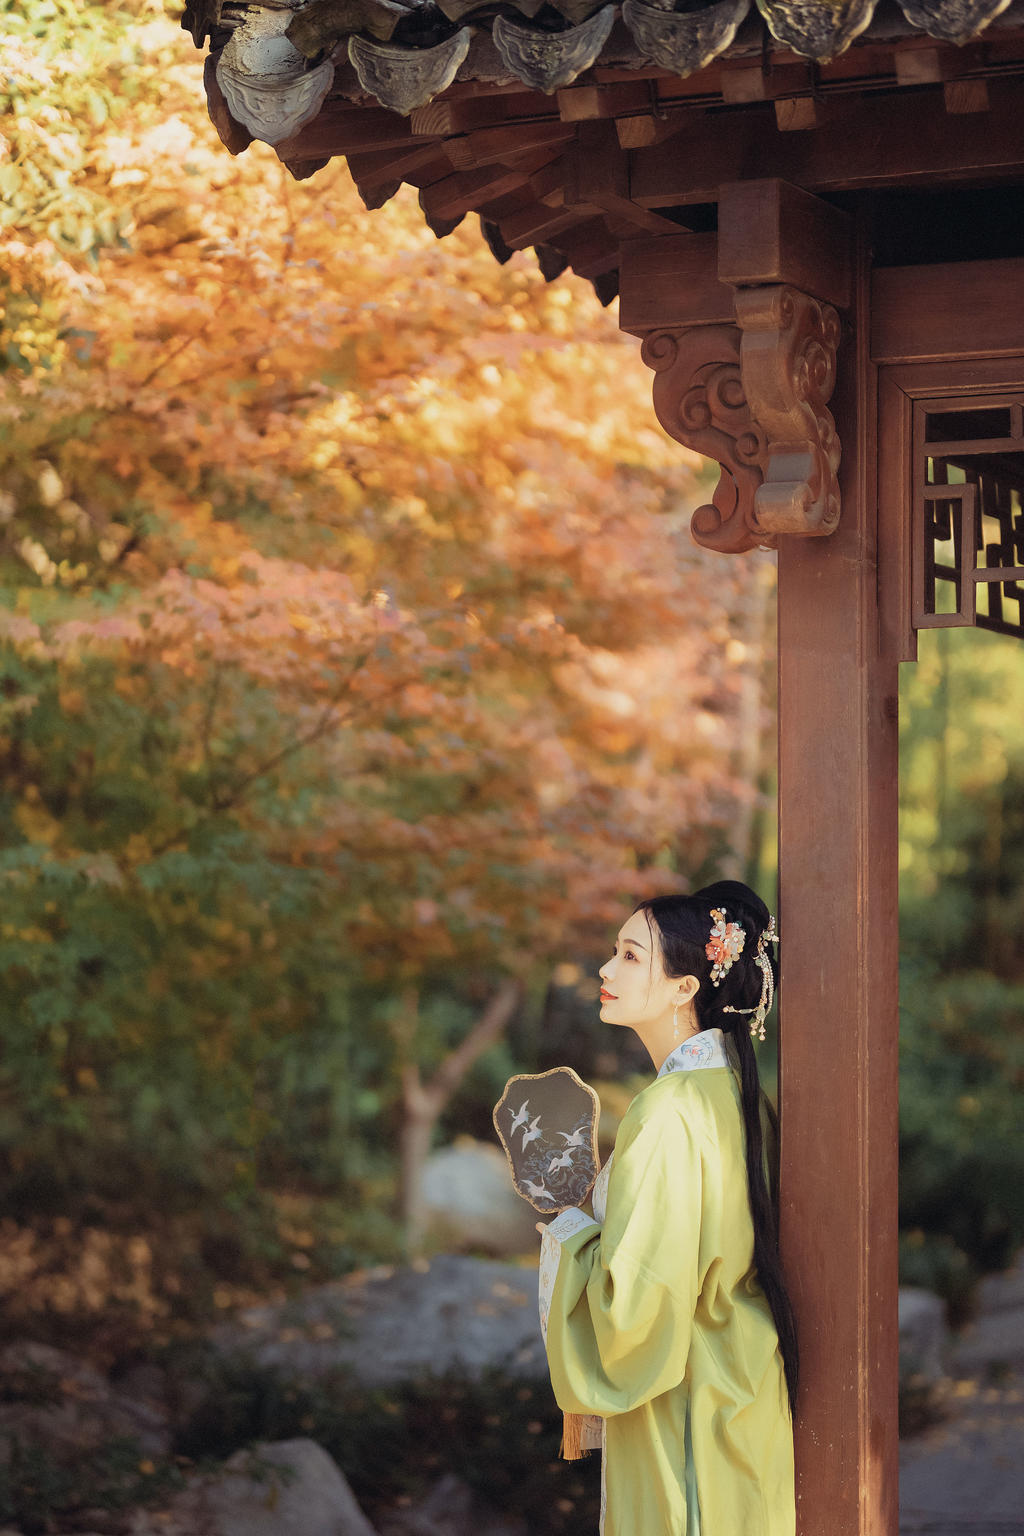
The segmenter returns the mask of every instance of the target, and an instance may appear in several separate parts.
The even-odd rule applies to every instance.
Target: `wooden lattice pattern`
[[[1024,399],[1002,398],[921,401],[916,412],[917,457],[921,480],[915,506],[913,593],[913,622],[915,629],[972,626],[1024,637]]]

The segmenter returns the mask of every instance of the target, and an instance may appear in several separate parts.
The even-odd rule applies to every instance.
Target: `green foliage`
[[[1024,1078],[1024,670],[1019,643],[979,632],[937,631],[921,638],[921,660],[905,677],[902,746],[901,1191],[902,1271],[909,1282],[930,1284],[948,1298],[955,1314],[963,1317],[973,1279],[982,1270],[1003,1267],[1024,1240],[1024,1150],[1019,1133],[1019,1104]]]
[[[558,1459],[562,1420],[545,1382],[510,1380],[497,1374],[474,1383],[455,1378],[436,1378],[386,1389],[367,1390],[341,1373],[307,1385],[239,1361],[216,1362],[189,1352],[171,1361],[172,1372],[184,1370],[190,1383],[203,1379],[204,1400],[178,1436],[177,1450],[185,1456],[224,1456],[252,1443],[309,1435],[336,1458],[370,1520],[376,1520],[398,1501],[421,1498],[445,1472],[455,1472],[489,1504],[523,1518],[535,1536],[583,1536],[596,1530],[599,1506],[599,1457],[572,1464]]]
[[[163,1499],[183,1486],[182,1470],[173,1458],[146,1458],[132,1439],[110,1440],[99,1448],[59,1457],[44,1443],[21,1441],[17,1436],[7,1436],[7,1456],[0,1459],[0,1519],[15,1522],[25,1536],[41,1536],[72,1520],[78,1525],[85,1511],[113,1511],[139,1507]]]

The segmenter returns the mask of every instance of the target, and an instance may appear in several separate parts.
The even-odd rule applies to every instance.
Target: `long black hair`
[[[775,1321],[791,1409],[795,1409],[799,1370],[798,1342],[793,1310],[784,1285],[778,1242],[778,1216],[774,1174],[771,1189],[766,1174],[762,1114],[766,1115],[776,1142],[778,1126],[775,1110],[761,1089],[755,1052],[751,1037],[749,1014],[726,1012],[725,1008],[756,1009],[761,996],[763,975],[755,959],[759,939],[767,928],[771,916],[762,900],[746,884],[721,880],[689,896],[662,896],[640,903],[636,910],[646,914],[659,939],[664,970],[668,977],[694,975],[701,985],[694,1001],[699,1029],[721,1028],[732,1043],[739,1066],[749,1200],[754,1228],[754,1269]],[[712,932],[711,908],[724,909],[728,922],[741,924],[745,937],[744,949],[715,987],[711,981],[712,961],[705,951]],[[774,969],[773,945],[763,946]]]

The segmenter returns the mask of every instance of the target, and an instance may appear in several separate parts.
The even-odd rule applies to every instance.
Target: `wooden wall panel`
[[[875,362],[922,362],[957,356],[998,357],[1024,352],[1024,258],[876,269],[873,279],[871,350]]]

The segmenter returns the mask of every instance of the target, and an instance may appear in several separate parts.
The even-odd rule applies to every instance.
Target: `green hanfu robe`
[[[541,1265],[541,1318],[555,1398],[562,1410],[603,1420],[602,1536],[794,1536],[795,1514],[792,1426],[778,1341],[770,1309],[753,1273],[753,1230],[748,1197],[740,1091],[720,1030],[707,1030],[672,1051],[655,1081],[635,1097],[620,1125],[613,1157],[594,1190],[595,1219],[576,1209],[563,1212],[544,1231]]]

